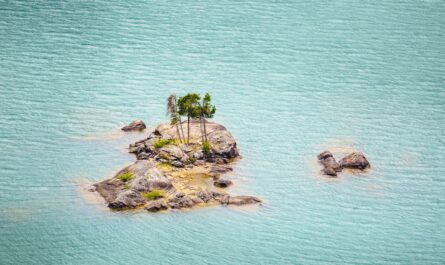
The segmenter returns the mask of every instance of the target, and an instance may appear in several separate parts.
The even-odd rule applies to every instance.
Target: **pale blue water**
[[[392,264],[445,264],[445,1],[313,1],[309,2],[277,1],[241,2],[218,1],[0,1],[0,264]],[[84,197],[79,184],[104,179],[135,158],[125,153],[127,144],[144,136],[118,134],[118,127],[136,118],[144,119],[151,127],[165,119],[165,97],[172,92],[181,94],[189,91],[211,92],[218,109],[215,120],[224,123],[236,137],[244,157],[231,177],[237,183],[230,193],[259,195],[267,203],[261,208],[237,209],[220,207],[166,214],[114,213]],[[314,155],[328,148],[345,152],[352,148],[365,151],[374,168],[363,176],[344,174],[334,181],[319,175]]]

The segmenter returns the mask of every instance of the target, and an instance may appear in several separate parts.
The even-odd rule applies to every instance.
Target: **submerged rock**
[[[263,202],[258,198],[253,196],[252,196],[237,196],[233,197],[230,197],[229,202],[230,205],[238,205],[255,204]]]
[[[141,120],[135,120],[128,125],[121,128],[124,131],[136,131],[134,130],[140,131],[146,129],[146,127],[145,123]]]
[[[342,168],[346,168],[357,169],[363,170],[370,167],[370,163],[369,162],[363,154],[359,152],[355,152],[353,153],[352,153],[340,160],[340,165]]]

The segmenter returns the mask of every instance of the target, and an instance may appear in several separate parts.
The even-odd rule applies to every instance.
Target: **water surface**
[[[0,264],[329,264],[443,264],[445,260],[445,165],[445,74],[445,5],[443,1],[312,1],[305,3],[290,1],[191,1],[139,1],[0,1]],[[128,144],[145,134],[120,134],[118,128],[136,118],[143,119],[151,128],[165,119],[165,98],[171,93],[183,94],[189,91],[210,92],[217,107],[215,121],[223,123],[236,137],[243,157],[230,177],[237,184],[229,191],[235,194],[253,194],[265,199],[265,206],[253,209],[220,207],[165,214],[149,214],[142,212],[114,213],[79,191],[81,184],[106,178],[135,159],[124,150]],[[347,173],[336,179],[321,177],[315,155],[328,148],[340,153],[356,149],[364,151],[374,167],[369,173],[357,176]]]

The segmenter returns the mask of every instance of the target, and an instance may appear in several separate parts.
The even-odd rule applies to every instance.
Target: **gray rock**
[[[263,202],[258,198],[253,196],[252,196],[237,196],[233,197],[230,197],[229,202],[230,205],[238,205],[255,204]]]
[[[138,193],[152,191],[153,189],[174,190],[174,188],[171,182],[160,170],[156,168],[154,163],[147,160],[138,160],[133,164],[124,168],[120,171],[112,178],[95,184],[96,189],[99,194],[104,197],[105,201],[109,204],[110,208],[129,208],[134,207],[144,198]],[[119,179],[119,176],[129,172],[133,174],[133,178],[124,183],[124,182]],[[128,189],[124,189],[124,185],[128,185]]]
[[[142,205],[147,201],[139,194],[141,193],[131,190],[127,190],[122,192],[118,195],[116,199],[108,204],[109,207],[115,209],[134,208],[138,206]]]
[[[158,150],[158,155],[163,158],[165,159],[172,160],[180,160],[185,156],[187,156],[185,154],[178,146],[174,145],[166,145]]]
[[[185,193],[181,192],[179,192],[175,194],[176,199],[177,198],[181,198],[185,196]]]
[[[184,168],[185,166],[183,162],[175,160],[176,161],[172,161],[171,164],[173,166],[179,168]]]
[[[161,199],[159,199],[148,203],[144,209],[150,212],[155,212],[168,209],[168,205]]]
[[[138,153],[145,152],[145,147],[144,143],[140,143],[136,144],[131,144],[129,147],[129,153],[140,154]]]
[[[202,190],[200,191],[195,195],[206,203],[213,198],[213,194],[211,192],[204,190]]]
[[[200,160],[204,159],[204,154],[200,151],[196,152],[193,154],[193,156],[196,160]]]
[[[320,161],[320,163],[326,168],[331,168],[336,171],[339,172],[341,171],[341,167],[339,163],[337,163],[334,157],[328,157]]]
[[[196,204],[195,203],[189,196],[185,196],[179,197],[175,196],[175,197],[169,200],[168,205],[173,209],[189,208]]]
[[[339,163],[337,163],[331,152],[327,151],[325,151],[321,153],[316,157],[318,158],[320,163],[324,166],[324,169],[322,171],[324,174],[332,176],[337,176],[337,173],[335,172],[340,172],[342,169]]]
[[[225,188],[231,185],[232,185],[232,181],[224,179],[216,179],[214,182],[214,186],[221,188]]]
[[[140,131],[145,129],[146,127],[146,126],[143,121],[139,120],[135,120],[128,125],[121,128],[124,131],[132,131],[136,130]]]
[[[370,163],[369,162],[366,158],[363,153],[358,152],[354,152],[345,157],[339,161],[340,166],[343,168],[347,168],[358,169],[363,170],[370,167]]]
[[[230,195],[226,193],[218,192],[212,192],[212,195],[214,200],[219,202],[224,205],[226,205],[228,204],[230,199]]]
[[[190,145],[184,144],[180,144],[179,147],[183,152],[188,153],[193,151],[193,149]]]
[[[331,176],[337,176],[337,171],[330,167],[326,167],[321,171],[325,174]]]
[[[332,153],[329,151],[325,151],[321,153],[317,156],[318,160],[323,160],[329,157],[333,157]]]

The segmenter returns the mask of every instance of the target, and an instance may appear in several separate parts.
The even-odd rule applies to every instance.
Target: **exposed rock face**
[[[121,128],[124,131],[140,131],[145,129],[146,127],[145,123],[141,120],[135,120],[128,125]]]
[[[325,167],[322,171],[324,174],[332,176],[337,176],[337,172],[341,172],[343,168],[347,168],[363,170],[371,166],[368,161],[362,153],[355,152],[350,154],[342,159],[337,163],[331,152],[325,151],[321,153],[316,157],[320,160],[318,161]]]
[[[96,189],[104,198],[109,204],[109,208],[133,208],[144,204],[147,201],[142,197],[141,192],[149,192],[156,189],[171,191],[175,190],[171,182],[160,170],[156,168],[153,162],[146,160],[138,160],[133,164],[124,168],[112,178],[95,184]],[[131,179],[125,182],[118,177],[128,173],[132,175]]]
[[[239,151],[235,140],[225,127],[219,124],[206,121],[207,135],[208,141],[212,147],[209,153],[203,153],[201,149],[202,143],[202,138],[200,125],[199,121],[193,120],[190,125],[190,144],[169,144],[159,148],[154,147],[155,143],[161,139],[166,140],[179,139],[176,127],[169,124],[159,124],[156,128],[147,138],[130,145],[129,152],[135,154],[139,160],[154,158],[157,159],[163,159],[166,161],[180,161],[184,164],[192,161],[204,161],[217,164],[228,164],[232,158],[239,156]],[[186,121],[182,125],[184,128],[187,139]],[[175,166],[182,167],[179,163],[175,163]]]
[[[117,209],[130,208],[134,208],[138,206],[142,205],[146,202],[144,198],[139,194],[141,193],[131,190],[127,190],[118,194],[117,198],[114,201],[110,202],[108,206],[111,208]]]
[[[337,176],[337,172],[339,172],[341,171],[341,167],[340,166],[336,161],[331,152],[327,151],[325,151],[320,154],[317,157],[322,165],[324,166],[323,172],[327,175],[333,176]]]
[[[340,164],[342,168],[347,168],[358,169],[363,170],[371,166],[369,162],[364,155],[364,154],[357,152],[353,152],[355,153],[352,153],[340,160]]]
[[[230,164],[234,162],[234,158],[239,156],[236,141],[224,126],[211,122],[206,123],[208,140],[211,148],[204,153],[202,149],[200,121],[192,121],[190,128],[190,143],[185,144],[179,141],[176,127],[166,124],[161,124],[145,139],[135,142],[129,146],[129,152],[135,154],[138,160],[133,164],[126,167],[117,173],[113,178],[94,184],[95,190],[104,197],[110,208],[117,209],[127,209],[143,207],[150,212],[155,212],[168,209],[177,209],[190,208],[198,205],[226,205],[230,204],[241,205],[261,202],[258,198],[249,196],[239,196],[231,197],[228,193],[216,191],[214,187],[225,188],[231,185],[232,181],[220,177],[233,170]],[[138,128],[139,123],[135,122],[126,127]],[[184,130],[187,139],[186,122],[183,122]]]
[[[166,203],[165,203],[163,199],[159,199],[148,203],[144,209],[150,212],[157,212],[159,211],[168,209],[168,207]]]

